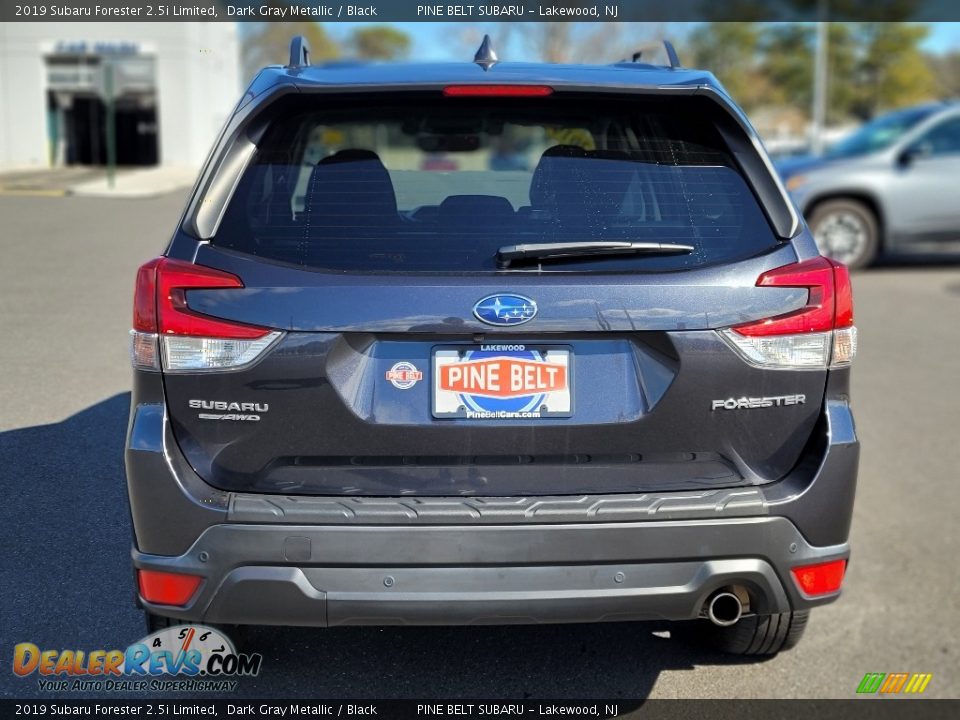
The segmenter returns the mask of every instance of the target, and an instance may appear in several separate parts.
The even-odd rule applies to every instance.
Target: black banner
[[[578,21],[582,22],[753,21],[939,21],[960,20],[960,3],[955,0],[737,0],[733,3],[710,0],[557,0],[550,2],[508,0],[498,3],[453,3],[436,0],[358,0],[348,3],[325,0],[274,0],[243,2],[231,0],[161,0],[150,2],[131,0],[53,0],[49,2],[3,2],[0,6],[0,22],[126,22],[133,21],[156,22],[278,22],[301,21],[342,22],[530,22]]]
[[[671,719],[749,720],[755,718],[776,718],[780,720],[847,720],[952,719],[960,716],[960,700],[885,700],[880,698],[851,700],[630,700],[620,698],[592,700],[247,700],[240,701],[206,700],[0,700],[0,717],[5,719],[22,717],[253,718],[343,718],[354,720],[361,718],[443,718],[447,720],[470,718],[642,718],[646,720]]]

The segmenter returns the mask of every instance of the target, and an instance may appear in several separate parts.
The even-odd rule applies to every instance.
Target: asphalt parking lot
[[[960,698],[960,539],[958,475],[960,459],[960,265],[953,263],[891,263],[855,277],[856,311],[861,343],[854,375],[854,401],[863,450],[853,538],[853,557],[842,601],[814,613],[808,633],[798,648],[766,662],[738,662],[679,643],[644,625],[447,628],[264,629],[248,632],[249,648],[265,654],[262,674],[241,683],[240,694],[249,697],[379,698],[432,697],[536,698],[805,697],[851,698],[865,672],[933,672],[926,696]],[[178,193],[158,198],[118,200],[68,197],[0,197],[0,519],[4,554],[0,611],[0,694],[9,697],[40,696],[35,679],[18,679],[9,671],[13,644],[28,641],[45,648],[120,649],[144,635],[140,613],[134,609],[128,555],[130,534],[122,462],[130,373],[126,344],[135,267],[162,249],[180,213],[184,195]]]

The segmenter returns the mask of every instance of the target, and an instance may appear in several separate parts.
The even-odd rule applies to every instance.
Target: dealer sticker
[[[400,361],[393,365],[385,374],[386,379],[395,387],[398,389],[404,390],[412,388],[418,381],[422,380],[423,373],[417,369],[415,365],[407,361]]]

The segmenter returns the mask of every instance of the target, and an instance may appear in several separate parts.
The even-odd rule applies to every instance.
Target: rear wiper
[[[692,253],[695,248],[690,245],[654,242],[608,241],[577,241],[573,242],[539,243],[502,246],[497,252],[497,264],[501,269],[519,261],[534,260],[538,261],[571,258],[581,258],[600,257],[612,255],[639,254],[666,255]]]

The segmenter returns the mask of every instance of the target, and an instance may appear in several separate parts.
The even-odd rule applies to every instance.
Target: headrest
[[[306,213],[309,225],[323,227],[362,228],[396,222],[398,218],[396,196],[389,173],[375,152],[364,149],[344,149],[322,159],[313,169],[308,186],[306,198]]]
[[[453,219],[469,218],[478,222],[497,222],[511,219],[514,215],[513,205],[504,197],[488,195],[452,195],[445,198],[441,203],[439,209],[439,215],[441,222]]]
[[[318,164],[323,165],[370,160],[381,163],[379,156],[373,150],[354,148],[348,148],[336,152],[320,160]]]
[[[624,198],[638,168],[628,153],[616,150],[585,150],[577,146],[562,145],[549,148],[544,152],[531,180],[530,198],[532,207],[546,211],[569,226],[589,225],[602,228],[617,221]]]
[[[530,197],[531,205],[535,207],[543,207],[552,203],[554,199],[548,187],[552,183],[551,172],[556,166],[552,159],[569,158],[588,158],[588,152],[579,146],[562,144],[553,146],[544,150],[531,178]]]

